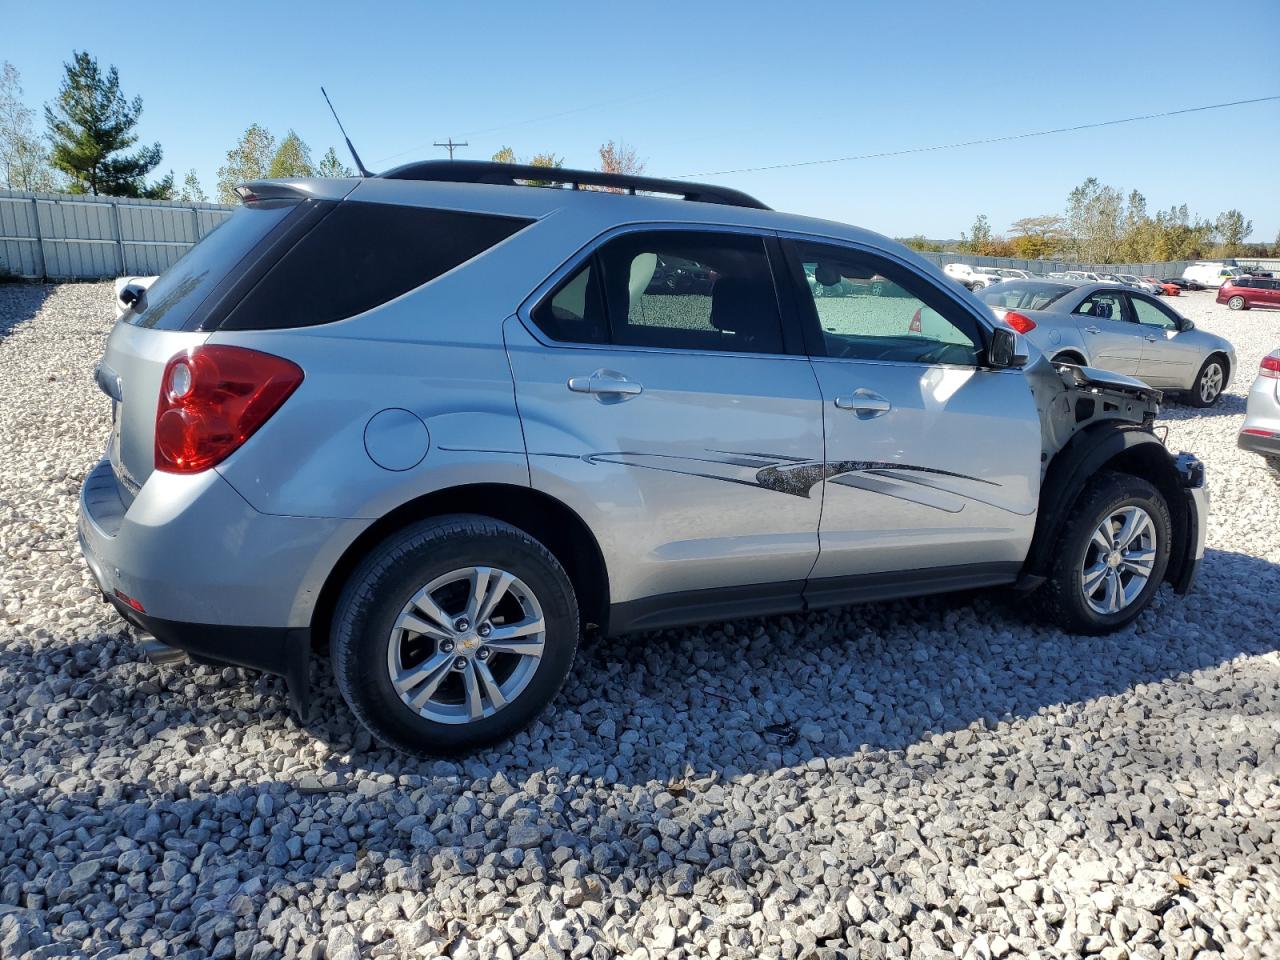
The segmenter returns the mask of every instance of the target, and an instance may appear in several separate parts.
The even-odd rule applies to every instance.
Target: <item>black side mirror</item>
[[[120,292],[119,297],[120,301],[127,307],[131,307],[140,300],[145,292],[145,288],[140,285],[129,283]]]
[[[1019,353],[1020,342],[1016,333],[1011,329],[1003,327],[997,327],[992,332],[991,339],[987,353],[987,362],[990,367],[999,369],[1018,368],[1023,367],[1029,358],[1024,351]]]
[[[1181,317],[1178,322],[1178,328],[1179,332],[1185,332],[1195,329],[1195,325],[1189,318]]]

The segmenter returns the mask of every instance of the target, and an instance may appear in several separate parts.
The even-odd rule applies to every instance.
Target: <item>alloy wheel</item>
[[[404,704],[424,718],[438,723],[463,724],[493,716],[521,694],[532,679],[544,651],[546,626],[542,608],[531,589],[511,573],[495,567],[470,566],[439,576],[418,590],[399,613],[389,637],[386,665],[394,688]]]
[[[1087,604],[1096,614],[1109,615],[1121,612],[1134,602],[1146,586],[1153,570],[1157,553],[1156,528],[1149,514],[1141,507],[1131,505],[1109,512],[1096,529],[1086,549],[1081,568],[1081,587]]]
[[[1217,397],[1222,389],[1224,378],[1224,373],[1221,365],[1216,362],[1210,362],[1203,371],[1198,388],[1201,400],[1206,404],[1212,403]]]

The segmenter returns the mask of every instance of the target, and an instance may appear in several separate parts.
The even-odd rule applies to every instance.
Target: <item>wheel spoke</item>
[[[1120,602],[1122,594],[1118,576],[1114,570],[1108,570],[1105,580],[1105,591],[1103,605],[1108,612],[1115,612],[1120,609]]]
[[[475,671],[478,675],[487,697],[496,709],[500,709],[506,705],[506,700],[501,691],[487,664],[482,661],[477,660],[472,662]]]
[[[413,606],[430,621],[435,622],[437,630],[443,631],[443,635],[448,636],[452,635],[451,625],[454,619],[440,607],[428,591],[422,590],[412,601]]]
[[[452,634],[447,629],[436,623],[425,620],[412,614],[408,613],[402,616],[396,625],[402,628],[438,640],[451,638]]]
[[[473,623],[479,624],[489,620],[497,606],[506,595],[514,577],[506,571],[497,571],[487,570],[487,582],[483,594],[477,592],[472,594],[475,603]]]
[[[484,711],[484,707],[474,661],[470,661],[463,672],[465,698],[468,715],[471,720],[482,718]]]
[[[1131,508],[1125,512],[1121,529],[1115,536],[1116,546],[1123,551],[1139,536],[1145,531],[1150,522],[1145,513]]]
[[[1100,562],[1085,570],[1082,585],[1086,595],[1092,596],[1097,590],[1108,573],[1109,569],[1105,563]]]
[[[1148,576],[1153,568],[1155,560],[1155,550],[1134,550],[1123,554],[1123,566],[1135,573],[1144,577]]]
[[[1112,531],[1110,518],[1107,518],[1099,528],[1093,534],[1092,541],[1093,545],[1103,552],[1108,554],[1114,547],[1114,536]]]
[[[529,639],[521,639],[544,632],[545,627],[544,622],[540,616],[515,624],[495,627],[489,637],[485,639],[485,644],[494,651],[540,656],[543,646],[541,638]]]
[[[453,658],[450,654],[438,653],[431,658],[416,666],[400,672],[393,679],[393,684],[399,692],[406,695],[412,693],[412,703],[416,708],[427,701],[435,692],[446,675]]]

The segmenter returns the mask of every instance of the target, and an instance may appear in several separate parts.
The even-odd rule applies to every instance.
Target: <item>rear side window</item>
[[[533,221],[523,219],[404,206],[347,201],[340,203],[293,247],[242,300],[221,325],[222,329],[269,329],[292,328],[329,323],[364,312],[428,282],[479,255]]]
[[[630,232],[607,242],[532,313],[533,321],[549,336],[559,341],[688,351],[785,353],[780,312],[764,238],[752,235],[681,230]]]
[[[298,205],[298,201],[262,201],[240,208],[164,272],[123,317],[126,322],[140,326],[168,330],[183,329],[208,296]]]

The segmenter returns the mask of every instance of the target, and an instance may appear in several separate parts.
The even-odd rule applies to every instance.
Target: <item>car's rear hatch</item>
[[[260,275],[260,264],[272,259],[272,247],[283,243],[286,235],[294,236],[300,221],[309,218],[308,204],[300,197],[249,201],[156,280],[123,315],[113,329],[95,378],[112,403],[112,431],[108,451],[124,502],[127,506],[154,469],[154,432],[161,379],[169,358],[205,341],[226,311]]]

